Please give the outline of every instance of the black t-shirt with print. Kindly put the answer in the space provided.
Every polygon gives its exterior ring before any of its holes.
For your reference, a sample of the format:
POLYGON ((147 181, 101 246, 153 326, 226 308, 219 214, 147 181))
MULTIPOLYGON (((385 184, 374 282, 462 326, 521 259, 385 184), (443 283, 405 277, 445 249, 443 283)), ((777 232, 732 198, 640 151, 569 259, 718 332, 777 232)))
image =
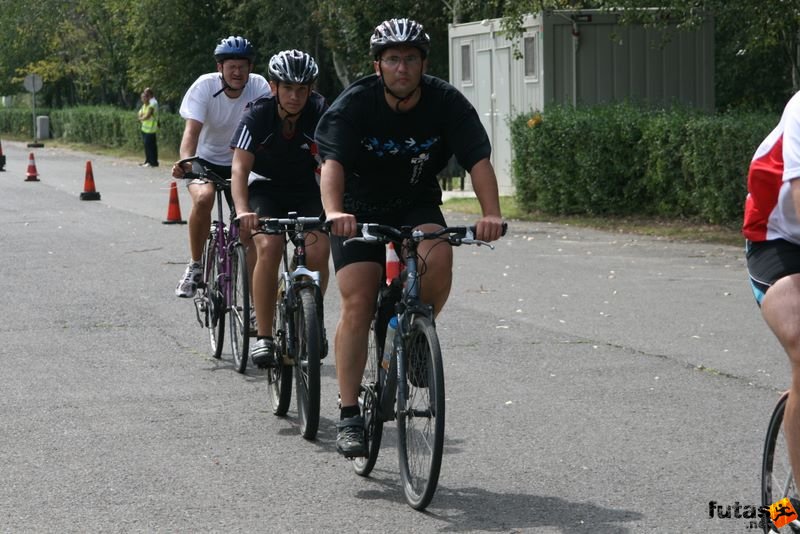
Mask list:
POLYGON ((318 179, 315 171, 319 163, 314 137, 315 128, 327 106, 323 96, 313 91, 297 121, 293 136, 287 139, 282 132, 282 122, 278 114, 278 103, 274 96, 260 98, 249 104, 231 141, 231 146, 251 152, 255 157, 252 171, 265 178, 272 193, 302 199, 310 194, 319 195, 318 179))
POLYGON ((322 160, 333 159, 343 164, 346 174, 344 209, 360 219, 374 215, 401 212, 412 206, 441 205, 441 191, 436 177, 454 153, 461 166, 468 170, 480 160, 489 157, 491 149, 488 137, 474 108, 457 89, 440 79, 426 75, 422 77, 420 101, 411 111, 397 114, 386 102, 382 82, 376 74, 354 82, 338 97, 321 119, 316 131, 316 140, 322 160))

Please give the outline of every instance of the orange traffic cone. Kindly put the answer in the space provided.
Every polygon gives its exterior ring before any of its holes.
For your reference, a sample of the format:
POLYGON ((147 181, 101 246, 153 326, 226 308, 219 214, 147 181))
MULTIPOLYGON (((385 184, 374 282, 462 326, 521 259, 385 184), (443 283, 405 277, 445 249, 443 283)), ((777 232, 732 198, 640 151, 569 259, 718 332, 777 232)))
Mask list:
POLYGON ((386 284, 390 285, 392 280, 400 275, 401 269, 401 262, 394 248, 393 243, 389 242, 386 246, 386 259, 385 263, 386 277, 386 284))
POLYGON ((0 171, 5 171, 4 167, 5 167, 6 162, 6 158, 2 150, 2 144, 0 141, 0 171))
POLYGON ((80 200, 100 200, 101 196, 95 189, 95 185, 93 175, 91 161, 87 161, 86 166, 84 186, 84 191, 80 195, 80 200))
POLYGON ((170 193, 168 210, 167 219, 163 221, 163 224, 185 224, 187 221, 182 220, 180 211, 179 200, 176 182, 173 180, 170 187, 170 193))
POLYGON ((27 176, 25 181, 40 181, 38 178, 38 171, 37 171, 33 152, 31 152, 29 156, 29 161, 27 169, 27 176))

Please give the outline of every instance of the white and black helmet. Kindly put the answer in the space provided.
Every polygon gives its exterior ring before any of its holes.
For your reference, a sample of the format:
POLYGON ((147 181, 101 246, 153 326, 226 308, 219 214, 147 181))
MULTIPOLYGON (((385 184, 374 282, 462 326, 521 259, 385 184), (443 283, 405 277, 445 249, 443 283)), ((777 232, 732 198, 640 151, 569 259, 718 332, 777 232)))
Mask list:
POLYGON ((300 84, 304 85, 313 83, 317 79, 319 70, 315 61, 309 54, 295 49, 278 52, 270 59, 268 71, 270 80, 277 82, 300 84))
POLYGON ((406 18, 390 19, 383 22, 375 28, 374 32, 370 39, 370 53, 376 60, 386 48, 402 45, 408 45, 416 47, 421 51, 423 59, 427 57, 430 47, 430 37, 424 30, 423 26, 416 21, 406 18))

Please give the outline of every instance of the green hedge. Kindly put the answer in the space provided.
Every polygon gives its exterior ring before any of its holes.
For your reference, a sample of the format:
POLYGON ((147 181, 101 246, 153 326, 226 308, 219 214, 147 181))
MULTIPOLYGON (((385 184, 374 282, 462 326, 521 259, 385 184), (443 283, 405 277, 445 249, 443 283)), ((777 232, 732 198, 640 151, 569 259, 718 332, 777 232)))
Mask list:
POLYGON ((709 115, 682 109, 667 111, 648 111, 624 104, 591 108, 552 107, 541 113, 520 115, 511 122, 514 157, 513 167, 517 201, 523 209, 551 214, 636 215, 691 218, 718 224, 740 224, 746 191, 746 176, 749 162, 757 146, 778 121, 777 115, 736 113, 709 115))
MULTIPOLYGON (((83 143, 112 148, 122 148, 134 151, 141 151, 142 147, 140 124, 137 119, 136 111, 123 110, 112 107, 77 107, 51 110, 45 109, 36 111, 37 115, 47 115, 50 119, 50 137, 70 142, 83 143)), ((11 108, 0 108, 0 132, 24 137, 33 138, 32 127, 32 115, 30 110, 11 108)), ((158 139, 159 146, 178 152, 185 121, 180 116, 171 113, 161 112, 158 139)))

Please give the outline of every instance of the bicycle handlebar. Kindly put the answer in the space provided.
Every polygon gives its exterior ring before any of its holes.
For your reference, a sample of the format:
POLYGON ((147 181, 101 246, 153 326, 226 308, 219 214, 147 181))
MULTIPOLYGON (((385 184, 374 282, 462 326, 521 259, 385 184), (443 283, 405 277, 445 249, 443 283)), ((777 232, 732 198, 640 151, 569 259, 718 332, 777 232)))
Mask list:
MULTIPOLYGON (((382 242, 410 240, 418 242, 433 239, 444 239, 454 246, 459 246, 463 244, 474 244, 479 246, 484 245, 494 250, 494 246, 487 242, 475 239, 476 225, 445 227, 432 232, 424 232, 416 230, 409 226, 398 228, 387 225, 372 223, 357 223, 357 231, 361 232, 361 236, 345 240, 345 245, 351 242, 382 242)), ((507 233, 508 224, 504 222, 502 229, 502 237, 507 233)))
POLYGON ((295 212, 290 212, 288 217, 284 218, 259 218, 259 227, 257 231, 263 232, 267 234, 282 234, 289 231, 306 231, 317 230, 328 233, 330 224, 320 217, 298 217, 295 212))
POLYGON ((217 174, 211 169, 203 165, 198 161, 200 157, 196 155, 179 160, 176 164, 181 167, 186 163, 192 163, 192 170, 184 173, 184 175, 179 179, 199 179, 206 180, 212 183, 220 189, 230 189, 230 182, 217 174))

